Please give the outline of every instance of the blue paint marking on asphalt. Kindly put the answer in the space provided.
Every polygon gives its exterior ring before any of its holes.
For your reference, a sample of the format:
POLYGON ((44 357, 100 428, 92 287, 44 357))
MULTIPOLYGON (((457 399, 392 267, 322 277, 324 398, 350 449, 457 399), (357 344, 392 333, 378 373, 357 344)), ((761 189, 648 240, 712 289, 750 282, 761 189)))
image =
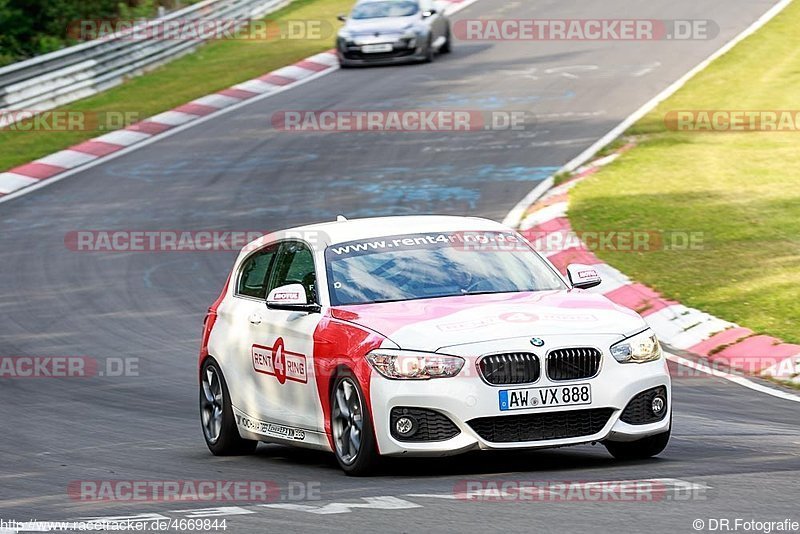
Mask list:
POLYGON ((440 212, 444 209, 454 213, 469 213, 478 209, 486 183, 535 183, 543 180, 557 171, 558 166, 539 166, 480 164, 466 167, 449 164, 420 167, 402 166, 364 167, 352 170, 343 175, 316 177, 318 186, 311 198, 307 186, 310 171, 305 169, 304 164, 319 158, 317 154, 281 153, 262 152, 256 155, 206 157, 193 155, 159 163, 144 162, 137 165, 123 164, 110 166, 108 173, 137 180, 156 181, 164 188, 170 188, 170 178, 183 178, 202 169, 203 173, 223 173, 229 176, 253 176, 244 180, 230 194, 243 198, 262 198, 268 193, 269 201, 248 209, 246 217, 275 215, 282 216, 294 215, 314 219, 321 217, 328 218, 339 213, 340 209, 336 202, 336 197, 357 196, 359 201, 355 210, 347 213, 354 218, 392 214, 427 213, 440 212), (290 173, 298 178, 275 188, 267 188, 271 178, 269 172, 262 172, 279 164, 291 169, 290 173))

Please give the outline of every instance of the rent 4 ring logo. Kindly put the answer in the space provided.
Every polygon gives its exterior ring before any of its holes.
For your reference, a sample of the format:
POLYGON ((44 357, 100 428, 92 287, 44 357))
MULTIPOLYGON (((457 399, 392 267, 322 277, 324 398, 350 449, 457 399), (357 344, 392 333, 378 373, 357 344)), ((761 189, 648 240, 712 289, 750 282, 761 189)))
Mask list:
POLYGON ((307 384, 307 371, 306 356, 302 354, 286 351, 284 347, 284 340, 279 337, 272 347, 257 345, 252 345, 252 360, 254 370, 258 373, 275 376, 280 384, 284 384, 288 380, 307 384))

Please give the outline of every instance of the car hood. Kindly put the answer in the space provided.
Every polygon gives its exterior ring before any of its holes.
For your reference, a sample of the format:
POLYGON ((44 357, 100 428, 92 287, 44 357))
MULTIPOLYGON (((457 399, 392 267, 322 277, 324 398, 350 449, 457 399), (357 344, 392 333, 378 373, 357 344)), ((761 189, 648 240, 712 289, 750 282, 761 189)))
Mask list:
POLYGON ((359 20, 355 19, 348 19, 345 29, 350 32, 353 36, 374 35, 375 33, 384 34, 399 34, 412 29, 419 19, 417 15, 403 17, 389 17, 359 20))
POLYGON ((602 295, 573 290, 559 291, 474 295, 336 307, 330 310, 333 317, 354 323, 379 333, 404 349, 435 351, 443 347, 527 336, 577 335, 581 334, 612 335, 622 336, 646 327, 646 323, 636 312, 616 305, 602 295))

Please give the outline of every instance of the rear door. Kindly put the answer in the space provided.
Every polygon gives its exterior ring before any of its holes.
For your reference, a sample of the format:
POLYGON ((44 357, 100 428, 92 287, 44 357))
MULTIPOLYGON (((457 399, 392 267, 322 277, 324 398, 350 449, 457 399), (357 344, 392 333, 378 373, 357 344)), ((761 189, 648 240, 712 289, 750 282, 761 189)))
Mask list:
POLYGON ((233 407, 255 418, 262 414, 262 406, 266 404, 260 382, 254 372, 251 351, 253 339, 257 338, 267 312, 266 298, 271 272, 277 258, 280 244, 274 243, 261 248, 246 258, 232 277, 233 297, 225 301, 218 310, 220 326, 216 327, 214 332, 226 336, 219 344, 224 351, 222 363, 233 407))

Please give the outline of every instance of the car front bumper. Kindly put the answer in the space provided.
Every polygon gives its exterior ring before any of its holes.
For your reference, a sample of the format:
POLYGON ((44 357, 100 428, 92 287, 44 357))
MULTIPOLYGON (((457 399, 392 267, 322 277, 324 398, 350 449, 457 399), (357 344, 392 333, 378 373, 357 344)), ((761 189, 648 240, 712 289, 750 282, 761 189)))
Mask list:
MULTIPOLYGON (((464 368, 457 377, 422 381, 386 379, 374 371, 371 378, 370 397, 374 426, 380 454, 390 456, 444 456, 476 449, 492 450, 548 448, 602 441, 633 441, 666 431, 670 428, 672 403, 669 375, 665 358, 642 364, 620 364, 604 353, 601 371, 592 379, 552 382, 544 375, 534 384, 495 386, 487 384, 476 372, 466 373, 464 368), (586 434, 579 431, 563 438, 505 442, 485 440, 470 423, 477 419, 492 418, 502 424, 502 418, 533 414, 555 414, 551 420, 558 421, 566 415, 559 412, 574 412, 580 410, 594 410, 602 413, 601 419, 607 418, 599 431, 586 434), (591 404, 567 407, 534 408, 501 412, 498 400, 499 390, 533 387, 560 386, 591 383, 592 391, 591 404), (393 408, 419 408, 435 411, 447 417, 458 428, 458 434, 448 439, 437 441, 409 441, 396 439, 391 432, 391 413, 393 408), (630 424, 620 420, 621 414, 630 401, 638 394, 660 386, 666 387, 667 405, 665 414, 661 420, 646 424, 630 424)), ((600 427, 595 422, 591 428, 600 427)), ((468 361, 465 367, 469 367, 472 362, 468 361)))
POLYGON ((399 64, 423 61, 426 56, 426 51, 424 46, 420 46, 412 48, 398 48, 394 43, 376 43, 379 44, 391 44, 395 47, 391 52, 377 53, 365 53, 361 51, 361 46, 353 46, 347 47, 340 43, 337 47, 337 54, 340 64, 346 66, 383 65, 399 64))

